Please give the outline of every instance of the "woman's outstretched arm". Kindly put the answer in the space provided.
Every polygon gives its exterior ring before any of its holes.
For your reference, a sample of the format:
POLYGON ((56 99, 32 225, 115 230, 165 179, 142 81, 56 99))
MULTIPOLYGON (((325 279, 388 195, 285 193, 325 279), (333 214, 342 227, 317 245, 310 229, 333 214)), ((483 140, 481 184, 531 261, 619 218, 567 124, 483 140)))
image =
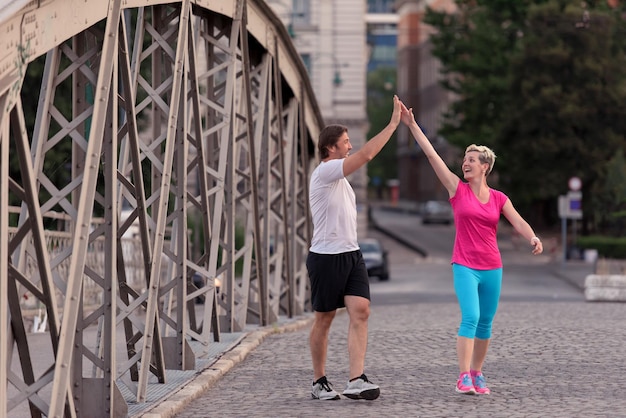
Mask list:
POLYGON ((402 110, 401 118, 403 123, 408 126, 413 136, 427 158, 439 180, 448 191, 450 197, 454 196, 456 192, 460 178, 449 169, 443 160, 438 154, 415 120, 413 113, 412 108, 408 109, 402 102, 401 106, 402 110))

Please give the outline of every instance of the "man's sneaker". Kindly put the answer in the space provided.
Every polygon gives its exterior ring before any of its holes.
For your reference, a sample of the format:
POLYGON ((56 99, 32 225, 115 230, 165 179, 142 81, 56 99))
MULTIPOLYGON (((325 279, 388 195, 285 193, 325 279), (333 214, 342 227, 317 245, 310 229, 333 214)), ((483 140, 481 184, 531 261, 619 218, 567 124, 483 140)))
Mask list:
POLYGON ((379 386, 374 384, 369 381, 365 374, 363 374, 357 378, 353 380, 348 382, 346 389, 343 391, 343 395, 351 399, 358 399, 373 400, 379 397, 380 393, 380 389, 379 386))
POLYGON ((339 395, 336 391, 332 389, 331 383, 327 380, 326 376, 325 375, 312 384, 311 394, 312 398, 316 399, 327 400, 336 400, 341 399, 339 395))
POLYGON ((487 386, 485 377, 484 376, 481 372, 473 372, 472 375, 472 380, 474 388, 477 394, 490 394, 490 390, 487 386))
POLYGON ((456 392, 464 394, 475 395, 476 391, 473 385, 471 376, 469 372, 467 372, 462 374, 459 378, 457 382, 456 388, 456 392))

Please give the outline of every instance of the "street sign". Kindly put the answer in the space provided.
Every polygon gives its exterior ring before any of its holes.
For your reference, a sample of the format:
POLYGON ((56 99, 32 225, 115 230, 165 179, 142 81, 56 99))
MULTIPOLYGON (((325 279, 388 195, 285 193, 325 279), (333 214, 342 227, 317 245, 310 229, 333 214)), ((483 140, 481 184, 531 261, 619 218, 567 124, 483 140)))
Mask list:
POLYGON ((567 195, 563 196, 559 196, 559 217, 565 219, 582 219, 582 192, 576 191, 570 191, 567 195))
POLYGON ((580 190, 582 186, 582 182, 580 178, 576 177, 571 177, 568 182, 569 189, 572 191, 578 191, 580 190))

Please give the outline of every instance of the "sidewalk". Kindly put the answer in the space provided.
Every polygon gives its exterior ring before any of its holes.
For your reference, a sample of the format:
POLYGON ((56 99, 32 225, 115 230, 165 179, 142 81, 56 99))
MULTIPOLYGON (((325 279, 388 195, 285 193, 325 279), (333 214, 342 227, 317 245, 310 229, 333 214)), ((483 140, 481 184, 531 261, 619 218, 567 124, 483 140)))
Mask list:
MULTIPOLYGON (((216 344, 219 352, 214 353, 209 363, 204 362, 198 370, 189 375, 182 381, 177 382, 177 385, 160 391, 159 397, 142 404, 129 405, 129 417, 136 418, 140 417, 145 418, 171 417, 182 410, 194 400, 200 396, 209 388, 215 385, 227 372, 240 363, 268 337, 272 335, 295 331, 306 327, 312 322, 312 316, 305 315, 299 318, 289 319, 285 318, 281 319, 281 323, 244 332, 235 340, 231 339, 225 344, 216 344)), ((200 414, 197 418, 204 416, 200 414)))

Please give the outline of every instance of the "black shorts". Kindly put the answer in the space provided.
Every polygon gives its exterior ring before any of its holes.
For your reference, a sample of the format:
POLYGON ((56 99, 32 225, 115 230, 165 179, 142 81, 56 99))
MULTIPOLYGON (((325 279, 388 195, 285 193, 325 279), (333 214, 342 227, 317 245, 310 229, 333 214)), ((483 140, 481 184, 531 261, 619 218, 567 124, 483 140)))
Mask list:
POLYGON ((364 297, 370 301, 369 279, 364 261, 360 249, 350 252, 335 254, 321 254, 309 252, 306 262, 311 286, 311 298, 313 310, 319 312, 329 312, 345 306, 344 296, 348 295, 364 297))

